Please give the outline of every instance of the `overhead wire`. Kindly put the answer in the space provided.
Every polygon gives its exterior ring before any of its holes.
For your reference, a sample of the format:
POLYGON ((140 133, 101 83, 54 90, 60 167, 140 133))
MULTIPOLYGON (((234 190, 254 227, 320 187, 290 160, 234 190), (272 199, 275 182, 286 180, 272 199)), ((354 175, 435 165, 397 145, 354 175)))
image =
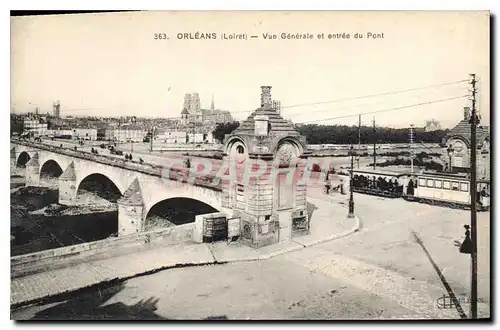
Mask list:
POLYGON ((461 96, 453 97, 449 98, 436 100, 408 105, 403 106, 384 109, 377 110, 373 111, 357 113, 353 114, 333 117, 301 122, 301 124, 305 124, 309 123, 329 121, 330 120, 348 118, 357 116, 361 115, 365 115, 384 112, 399 110, 420 106, 449 101, 466 97, 469 95, 463 95, 461 96))
MULTIPOLYGON (((343 98, 327 101, 314 102, 310 103, 294 104, 286 106, 281 106, 280 109, 285 109, 326 104, 336 103, 354 100, 364 99, 390 95, 428 89, 435 88, 462 83, 468 81, 466 78, 461 80, 453 81, 439 84, 431 85, 393 91, 381 93, 364 95, 360 96, 343 98)), ((110 107, 106 107, 91 108, 69 109, 60 109, 60 112, 67 112, 90 111, 102 111, 110 107)), ((250 110, 229 112, 232 114, 251 113, 256 110, 254 109, 250 110)), ((173 120, 176 119, 181 119, 181 116, 177 116, 175 117, 171 117, 165 118, 173 120)), ((205 115, 205 117, 218 116, 218 114, 208 114, 210 115, 205 115)), ((135 117, 133 116, 125 116, 128 117, 135 117)))

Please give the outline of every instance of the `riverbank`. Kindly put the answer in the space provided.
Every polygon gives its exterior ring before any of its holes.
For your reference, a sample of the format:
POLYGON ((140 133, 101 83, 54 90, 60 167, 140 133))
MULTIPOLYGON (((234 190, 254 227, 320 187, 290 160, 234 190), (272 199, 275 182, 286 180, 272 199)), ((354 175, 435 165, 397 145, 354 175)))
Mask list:
POLYGON ((21 186, 11 189, 11 255, 14 256, 83 243, 106 238, 116 233, 118 224, 118 214, 117 205, 86 193, 78 197, 82 200, 82 205, 66 206, 58 204, 58 189, 52 186, 46 187, 27 187, 21 186), (91 200, 95 202, 83 205, 84 201, 91 200))

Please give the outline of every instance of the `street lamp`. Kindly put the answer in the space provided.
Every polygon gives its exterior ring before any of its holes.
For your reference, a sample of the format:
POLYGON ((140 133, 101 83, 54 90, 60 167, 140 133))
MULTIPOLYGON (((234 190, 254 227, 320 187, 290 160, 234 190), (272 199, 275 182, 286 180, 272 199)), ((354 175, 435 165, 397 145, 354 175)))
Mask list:
POLYGON ((449 157, 449 171, 452 172, 452 159, 454 152, 454 150, 451 145, 447 148, 447 153, 449 157))
POLYGON ((355 153, 353 146, 351 144, 349 155, 350 153, 351 159, 351 163, 350 182, 350 191, 349 208, 348 218, 353 218, 354 216, 354 209, 353 190, 353 165, 355 153))

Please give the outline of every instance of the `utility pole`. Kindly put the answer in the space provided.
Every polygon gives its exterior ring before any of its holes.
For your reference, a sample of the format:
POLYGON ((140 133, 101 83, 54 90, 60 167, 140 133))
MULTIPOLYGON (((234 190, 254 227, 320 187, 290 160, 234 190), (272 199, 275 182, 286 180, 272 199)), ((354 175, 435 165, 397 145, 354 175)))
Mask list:
POLYGON ((118 128, 118 137, 116 145, 118 147, 122 138, 122 130, 121 128, 122 118, 120 115, 119 119, 118 128))
POLYGON ((476 78, 475 74, 471 74, 471 79, 472 95, 471 99, 472 103, 472 111, 470 120, 471 128, 471 161, 470 165, 471 177, 471 236, 472 243, 471 264, 471 296, 470 313, 472 319, 477 319, 477 215, 476 204, 477 200, 476 161, 476 127, 478 124, 478 118, 476 112, 476 78))
POLYGON ((376 131, 375 121, 375 117, 373 117, 373 137, 374 141, 373 148, 373 168, 375 171, 376 167, 376 137, 375 133, 376 131))
POLYGON ((154 151, 153 150, 153 144, 154 132, 155 130, 154 125, 151 130, 150 139, 150 152, 154 151))
POLYGON ((359 114, 358 121, 358 154, 356 160, 357 158, 357 167, 359 170, 359 158, 361 154, 361 142, 360 144, 361 138, 361 114, 359 114))
POLYGON ((349 209, 348 214, 348 218, 353 218, 354 216, 354 209, 353 190, 353 164, 354 156, 355 154, 353 146, 351 144, 349 155, 350 153, 351 158, 350 177, 350 195, 348 207, 349 209))
POLYGON ((411 174, 415 173, 414 172, 413 157, 413 151, 414 133, 414 126, 413 124, 410 125, 409 138, 410 145, 409 146, 411 165, 411 174))
POLYGON ((194 119, 193 124, 193 153, 194 155, 195 147, 195 132, 196 122, 194 119))

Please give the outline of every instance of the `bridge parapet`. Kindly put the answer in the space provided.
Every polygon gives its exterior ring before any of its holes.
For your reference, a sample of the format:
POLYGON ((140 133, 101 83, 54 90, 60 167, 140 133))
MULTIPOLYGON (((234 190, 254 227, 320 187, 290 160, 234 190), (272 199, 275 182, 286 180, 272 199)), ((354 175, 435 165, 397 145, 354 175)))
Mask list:
POLYGON ((141 163, 131 160, 125 160, 103 155, 97 155, 82 151, 75 150, 26 141, 12 138, 11 143, 67 156, 94 162, 106 165, 137 172, 170 180, 184 182, 192 181, 191 184, 217 191, 222 191, 221 181, 216 176, 204 174, 197 175, 191 172, 196 170, 191 168, 183 168, 145 163, 141 163))

